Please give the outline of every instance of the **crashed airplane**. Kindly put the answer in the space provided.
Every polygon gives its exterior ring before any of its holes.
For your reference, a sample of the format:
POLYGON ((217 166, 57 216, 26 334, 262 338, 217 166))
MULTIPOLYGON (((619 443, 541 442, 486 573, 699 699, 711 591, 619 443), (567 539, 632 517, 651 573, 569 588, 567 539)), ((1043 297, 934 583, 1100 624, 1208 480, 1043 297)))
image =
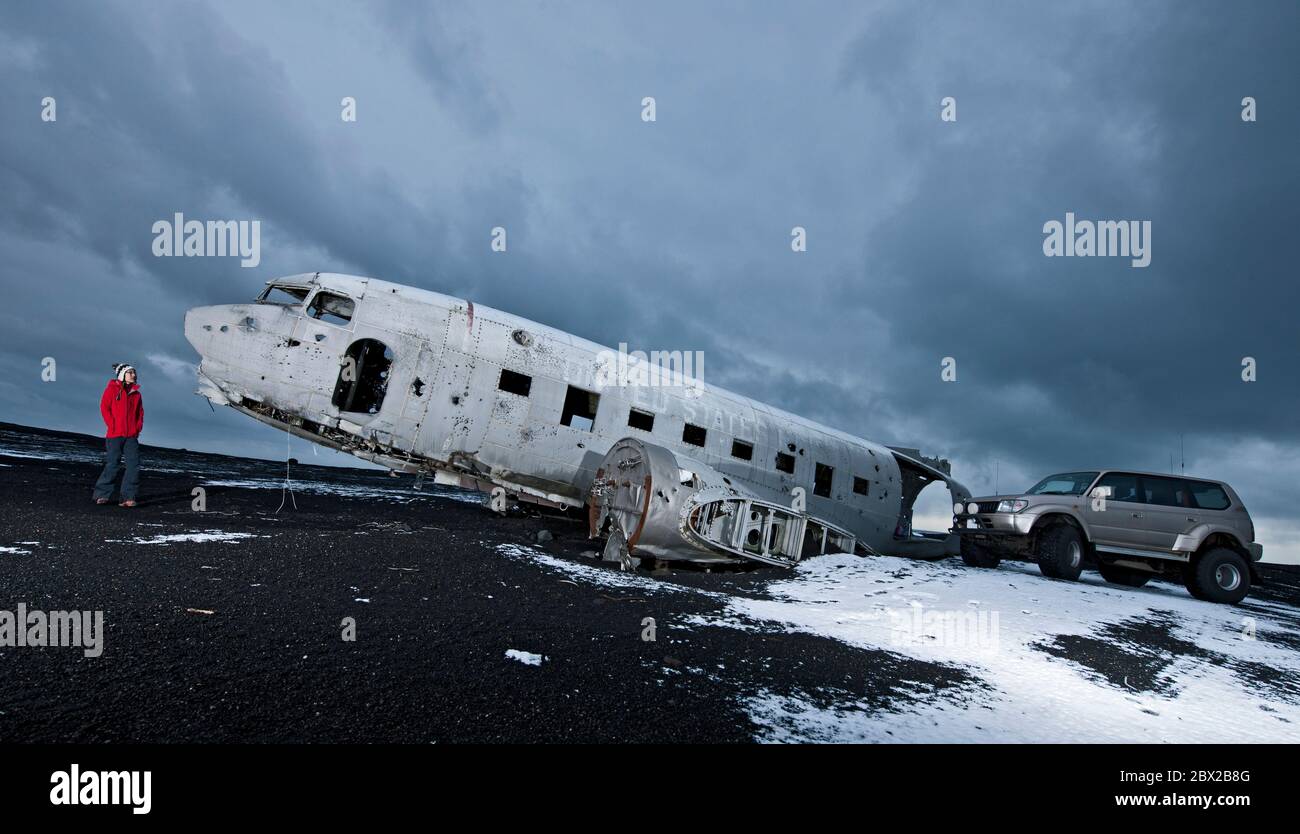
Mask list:
POLYGON ((605 557, 630 567, 637 558, 719 564, 753 561, 789 567, 810 556, 834 551, 938 558, 957 552, 956 535, 912 531, 913 504, 924 486, 943 481, 955 503, 971 494, 951 477, 947 462, 861 439, 701 382, 677 386, 609 384, 606 348, 564 332, 468 301, 377 280, 329 273, 310 273, 272 280, 253 303, 198 307, 186 313, 185 335, 201 357, 198 394, 298 436, 406 474, 434 475, 436 482, 491 493, 493 507, 502 512, 510 499, 586 511, 591 537, 605 537, 605 557))

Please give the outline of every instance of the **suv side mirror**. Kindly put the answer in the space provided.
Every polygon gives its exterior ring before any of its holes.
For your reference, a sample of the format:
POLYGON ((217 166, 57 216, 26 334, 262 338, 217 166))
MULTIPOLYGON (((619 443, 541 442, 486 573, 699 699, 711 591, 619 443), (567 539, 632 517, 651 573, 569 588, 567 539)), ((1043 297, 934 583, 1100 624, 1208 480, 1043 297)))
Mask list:
POLYGON ((1111 498, 1113 494, 1113 486, 1096 486, 1091 493, 1091 497, 1096 498, 1111 498))

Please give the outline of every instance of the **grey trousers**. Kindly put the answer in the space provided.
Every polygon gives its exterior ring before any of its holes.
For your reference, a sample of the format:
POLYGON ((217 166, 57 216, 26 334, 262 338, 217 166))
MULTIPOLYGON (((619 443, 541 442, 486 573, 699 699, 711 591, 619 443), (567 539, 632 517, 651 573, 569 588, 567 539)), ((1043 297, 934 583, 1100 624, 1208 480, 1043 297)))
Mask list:
POLYGON ((106 438, 106 464, 101 475, 95 485, 94 494, 95 499, 106 499, 112 496, 123 461, 126 465, 121 486, 121 500, 135 500, 139 482, 139 446, 137 438, 106 438))

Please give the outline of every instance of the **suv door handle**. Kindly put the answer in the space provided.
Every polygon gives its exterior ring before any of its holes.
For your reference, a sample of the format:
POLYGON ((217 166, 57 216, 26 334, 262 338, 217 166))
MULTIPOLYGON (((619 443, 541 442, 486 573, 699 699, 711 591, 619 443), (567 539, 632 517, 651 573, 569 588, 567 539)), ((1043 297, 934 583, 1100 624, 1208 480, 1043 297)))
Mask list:
POLYGON ((1194 523, 1198 521, 1198 517, 1187 517, 1186 521, 1190 522, 1194 523))
POLYGON ((1134 512, 1131 517, 1135 518, 1140 519, 1144 517, 1142 513, 1138 512, 1134 512))

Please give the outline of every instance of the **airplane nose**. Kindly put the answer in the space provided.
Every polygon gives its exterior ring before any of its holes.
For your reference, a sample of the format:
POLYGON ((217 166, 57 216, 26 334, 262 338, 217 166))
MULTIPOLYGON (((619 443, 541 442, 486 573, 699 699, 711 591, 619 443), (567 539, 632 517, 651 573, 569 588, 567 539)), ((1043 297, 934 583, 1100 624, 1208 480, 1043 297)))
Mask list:
POLYGON ((217 305, 192 308, 185 313, 184 330, 186 338, 201 358, 197 374, 198 388, 196 393, 204 396, 213 403, 224 405, 231 400, 232 394, 226 390, 231 383, 230 368, 227 362, 228 347, 225 338, 233 328, 230 324, 233 310, 227 306, 217 305))
POLYGON ((184 332, 187 339, 201 357, 208 358, 212 354, 214 345, 213 338, 218 335, 229 331, 230 309, 219 305, 192 308, 185 313, 184 332))
POLYGON ((203 351, 199 333, 200 323, 198 314, 202 308, 193 308, 186 312, 184 320, 184 333, 187 340, 202 357, 203 351))

